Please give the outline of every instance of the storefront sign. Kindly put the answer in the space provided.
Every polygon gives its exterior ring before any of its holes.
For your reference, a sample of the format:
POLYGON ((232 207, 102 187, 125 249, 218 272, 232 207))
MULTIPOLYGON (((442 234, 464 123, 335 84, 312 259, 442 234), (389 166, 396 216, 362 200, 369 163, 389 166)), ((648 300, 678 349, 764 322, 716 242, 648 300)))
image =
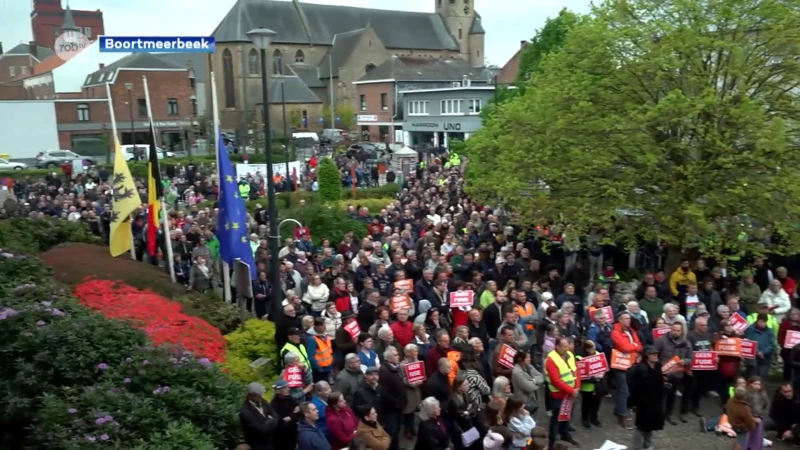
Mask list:
POLYGON ((514 356, 516 355, 517 351, 507 345, 502 344, 499 355, 498 363, 503 366, 509 369, 513 369, 514 365, 514 356))
POLYGON ((699 351, 694 351, 691 364, 691 370, 695 371, 696 370, 700 371, 703 370, 717 370, 717 356, 715 352, 699 351))
POLYGON ((460 123, 447 123, 443 124, 444 131, 461 131, 462 127, 460 123))
POLYGON ((579 378, 582 380, 594 377, 601 376, 606 373, 609 369, 605 354, 603 353, 598 353, 594 355, 585 357, 576 363, 579 378))
POLYGON ((409 384, 421 383, 421 382, 425 381, 426 377, 424 366, 424 364, 421 360, 416 362, 408 363, 404 365, 405 376, 409 384))
POLYGON ((440 125, 441 124, 433 123, 411 123, 410 125, 411 127, 422 128, 438 129, 440 125))
POLYGON ((357 115, 357 121, 360 122, 377 122, 379 116, 375 115, 357 115))

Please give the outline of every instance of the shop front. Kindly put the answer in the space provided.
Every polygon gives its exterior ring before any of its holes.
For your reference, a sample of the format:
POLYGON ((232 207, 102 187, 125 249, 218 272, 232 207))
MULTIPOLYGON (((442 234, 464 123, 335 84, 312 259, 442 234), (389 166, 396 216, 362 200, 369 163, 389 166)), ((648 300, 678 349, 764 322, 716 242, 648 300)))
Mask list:
POLYGON ((448 149, 449 143, 453 140, 465 140, 469 138, 470 134, 476 132, 481 126, 481 120, 479 116, 472 116, 454 117, 442 116, 438 117, 428 116, 430 117, 419 118, 411 117, 406 120, 403 125, 403 129, 406 135, 406 144, 415 147, 437 147, 442 146, 448 149))

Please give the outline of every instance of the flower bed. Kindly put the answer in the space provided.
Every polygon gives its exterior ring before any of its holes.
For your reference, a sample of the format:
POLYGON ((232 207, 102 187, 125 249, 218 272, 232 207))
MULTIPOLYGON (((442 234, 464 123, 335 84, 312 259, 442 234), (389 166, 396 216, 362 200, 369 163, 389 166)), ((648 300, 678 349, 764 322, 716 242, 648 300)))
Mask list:
POLYGON ((222 362, 224 354, 223 348, 225 341, 220 331, 201 319, 182 313, 180 305, 154 293, 140 290, 123 284, 105 280, 90 279, 75 286, 75 295, 83 306, 97 311, 110 319, 128 321, 132 327, 142 330, 155 345, 168 344, 180 345, 187 350, 215 362, 222 362))

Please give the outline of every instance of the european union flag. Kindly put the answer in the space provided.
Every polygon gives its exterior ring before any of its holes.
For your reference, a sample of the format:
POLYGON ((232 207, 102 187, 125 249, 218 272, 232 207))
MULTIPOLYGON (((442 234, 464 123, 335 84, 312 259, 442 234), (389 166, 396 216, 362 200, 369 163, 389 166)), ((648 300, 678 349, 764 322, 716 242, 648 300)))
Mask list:
POLYGON ((256 269, 247 231, 247 214, 244 201, 240 195, 236 177, 225 148, 221 134, 218 138, 217 150, 218 154, 218 171, 220 179, 218 206, 219 210, 218 223, 218 236, 221 259, 232 268, 235 260, 239 259, 250 267, 251 279, 255 279, 256 269))

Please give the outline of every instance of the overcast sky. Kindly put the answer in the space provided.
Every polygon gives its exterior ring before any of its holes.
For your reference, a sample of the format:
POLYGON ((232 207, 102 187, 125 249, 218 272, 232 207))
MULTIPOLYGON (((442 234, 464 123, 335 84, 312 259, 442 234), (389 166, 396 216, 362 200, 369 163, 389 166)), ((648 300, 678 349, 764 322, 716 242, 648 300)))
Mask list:
MULTIPOLYGON (((101 9, 104 13, 106 33, 110 35, 145 35, 158 36, 209 35, 233 5, 235 0, 70 0, 70 6, 74 9, 94 10, 101 9)), ((486 54, 488 63, 502 66, 518 49, 521 40, 530 39, 543 24, 547 17, 555 17, 564 6, 579 13, 588 12, 589 0, 474 0, 476 10, 481 14, 486 32, 486 54)), ((31 1, 26 0, 0 0, 0 41, 7 50, 19 43, 31 41, 30 16, 31 1)), ((309 3, 320 3, 386 9, 397 9, 433 12, 435 0, 317 0, 309 3)))

